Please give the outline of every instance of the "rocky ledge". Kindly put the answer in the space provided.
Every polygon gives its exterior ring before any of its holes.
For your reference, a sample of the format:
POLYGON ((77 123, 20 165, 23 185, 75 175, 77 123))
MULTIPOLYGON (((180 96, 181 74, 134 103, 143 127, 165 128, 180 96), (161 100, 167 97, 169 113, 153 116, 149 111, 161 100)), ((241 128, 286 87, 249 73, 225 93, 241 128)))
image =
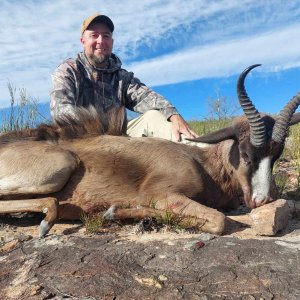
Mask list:
POLYGON ((15 224, 4 222, 0 231, 2 240, 0 250, 0 299, 126 299, 262 299, 300 299, 300 219, 294 210, 285 228, 272 237, 258 236, 247 224, 232 228, 223 237, 206 234, 192 234, 181 232, 157 232, 138 234, 124 228, 114 233, 109 232, 92 235, 85 234, 84 229, 80 224, 57 224, 46 238, 38 239, 36 226, 21 226, 19 221, 15 224))

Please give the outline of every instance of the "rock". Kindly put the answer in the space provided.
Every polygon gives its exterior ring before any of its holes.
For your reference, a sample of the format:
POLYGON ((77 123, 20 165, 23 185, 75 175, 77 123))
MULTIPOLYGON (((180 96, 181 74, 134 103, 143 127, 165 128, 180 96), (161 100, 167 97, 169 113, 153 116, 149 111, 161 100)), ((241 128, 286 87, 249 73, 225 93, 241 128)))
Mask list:
POLYGON ((300 215, 300 201, 290 200, 288 200, 288 203, 291 215, 293 216, 291 217, 299 217, 300 215))
POLYGON ((259 236, 260 235, 273 236, 280 230, 284 229, 287 224, 290 211, 289 206, 287 201, 283 199, 280 199, 270 203, 252 210, 250 214, 250 218, 252 219, 253 223, 253 228, 259 236))
POLYGON ((29 240, 32 239, 32 236, 27 234, 21 233, 18 237, 18 241, 20 242, 24 242, 29 240))
POLYGON ((8 242, 1 247, 0 249, 0 253, 3 254, 7 253, 13 250, 18 247, 18 246, 20 242, 17 240, 13 240, 9 242, 8 242))
POLYGON ((136 275, 132 278, 134 279, 142 285, 151 287, 152 286, 156 288, 161 289, 162 287, 162 285, 155 279, 151 277, 149 278, 141 278, 136 275))
MULTIPOLYGON (((43 289, 43 287, 39 285, 32 285, 28 291, 30 296, 33 296, 41 294, 41 292, 43 289)), ((44 297, 43 299, 45 299, 44 297)))
POLYGON ((208 233, 201 233, 199 236, 199 240, 201 240, 203 242, 207 242, 217 237, 215 236, 217 235, 215 235, 208 233))
MULTIPOLYGON (((121 238, 113 234, 88 236, 49 236, 44 240, 33 239, 23 242, 22 247, 8 253, 0 258, 0 299, 28 299, 32 300, 47 299, 155 299, 242 299, 247 300, 262 299, 266 300, 275 299, 300 299, 299 262, 299 251, 293 248, 278 244, 278 239, 241 239, 229 237, 220 237, 210 240, 208 244, 199 251, 185 251, 184 246, 189 242, 195 241, 195 237, 190 237, 174 239, 173 245, 168 245, 164 239, 151 241, 144 243, 140 238, 134 242, 128 239, 123 239, 122 245, 114 243, 121 238)), ((298 246, 299 234, 298 239, 288 244, 298 246)))
POLYGON ((162 282, 167 281, 168 278, 167 277, 163 275, 159 275, 158 279, 160 279, 158 280, 162 282))

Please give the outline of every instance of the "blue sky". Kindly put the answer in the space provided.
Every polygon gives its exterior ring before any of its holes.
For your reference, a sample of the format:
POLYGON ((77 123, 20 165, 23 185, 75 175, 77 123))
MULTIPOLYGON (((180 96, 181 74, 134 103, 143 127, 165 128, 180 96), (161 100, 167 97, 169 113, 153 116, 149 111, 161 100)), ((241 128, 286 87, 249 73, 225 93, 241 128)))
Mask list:
POLYGON ((73 57, 82 50, 80 43, 80 27, 83 19, 95 12, 104 13, 111 17, 115 24, 114 41, 114 53, 120 57, 123 63, 123 67, 135 73, 136 77, 163 95, 178 108, 185 119, 197 119, 206 117, 209 113, 209 99, 215 99, 220 95, 226 98, 231 108, 236 106, 236 80, 240 72, 249 65, 261 63, 262 67, 256 69, 247 77, 246 86, 252 100, 260 111, 276 113, 300 90, 300 0, 289 1, 271 0, 196 0, 144 1, 136 0, 82 1, 76 0, 12 1, 0 0, 0 32, 1 36, 0 49, 0 107, 9 106, 9 94, 6 83, 10 82, 18 89, 25 87, 29 96, 42 102, 49 102, 49 92, 51 88, 51 74, 61 61, 69 57, 73 57))

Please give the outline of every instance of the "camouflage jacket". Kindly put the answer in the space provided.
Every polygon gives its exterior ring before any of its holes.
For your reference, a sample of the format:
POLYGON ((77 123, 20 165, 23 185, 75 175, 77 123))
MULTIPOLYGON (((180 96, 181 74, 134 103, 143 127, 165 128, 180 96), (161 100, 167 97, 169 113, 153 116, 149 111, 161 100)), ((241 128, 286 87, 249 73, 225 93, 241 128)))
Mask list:
POLYGON ((79 53, 76 59, 68 59, 58 66, 52 77, 53 83, 53 88, 51 92, 51 98, 50 105, 52 118, 56 122, 62 121, 66 117, 76 120, 76 107, 87 107, 92 105, 98 110, 105 111, 114 106, 124 106, 130 110, 141 113, 145 112, 152 109, 159 110, 167 119, 172 115, 177 113, 176 109, 166 99, 149 88, 133 75, 133 73, 121 68, 121 62, 117 56, 112 54, 109 60, 109 67, 106 69, 99 69, 92 66, 88 61, 84 53, 79 53))

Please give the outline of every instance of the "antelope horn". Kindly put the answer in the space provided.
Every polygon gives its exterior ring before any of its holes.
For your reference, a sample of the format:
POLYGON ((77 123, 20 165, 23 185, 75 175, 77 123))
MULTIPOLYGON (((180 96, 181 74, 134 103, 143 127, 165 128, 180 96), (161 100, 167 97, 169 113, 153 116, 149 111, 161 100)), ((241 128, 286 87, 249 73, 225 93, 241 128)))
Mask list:
POLYGON ((292 125, 296 124, 300 122, 300 112, 296 112, 298 113, 294 113, 289 125, 291 126, 292 125))
POLYGON ((248 120, 250 127, 250 142, 253 146, 258 147, 262 146, 264 143, 266 138, 265 131, 266 131, 264 123, 259 113, 251 101, 247 94, 244 86, 244 82, 245 78, 250 71, 254 68, 261 65, 257 64, 249 67, 243 71, 239 77, 237 84, 237 92, 239 101, 242 108, 248 120))
POLYGON ((218 143, 225 140, 230 139, 235 139, 236 137, 236 135, 234 129, 231 127, 227 127, 214 132, 204 135, 197 138, 189 139, 185 139, 187 140, 197 142, 212 144, 218 143))
MULTIPOLYGON (((299 118, 292 119, 294 113, 300 104, 300 93, 297 94, 297 95, 292 98, 280 112, 278 118, 276 118, 276 121, 273 128, 272 136, 272 140, 278 143, 282 143, 284 142, 287 135, 289 126, 293 124, 298 121, 299 118)), ((298 114, 297 117, 299 117, 298 114)))

